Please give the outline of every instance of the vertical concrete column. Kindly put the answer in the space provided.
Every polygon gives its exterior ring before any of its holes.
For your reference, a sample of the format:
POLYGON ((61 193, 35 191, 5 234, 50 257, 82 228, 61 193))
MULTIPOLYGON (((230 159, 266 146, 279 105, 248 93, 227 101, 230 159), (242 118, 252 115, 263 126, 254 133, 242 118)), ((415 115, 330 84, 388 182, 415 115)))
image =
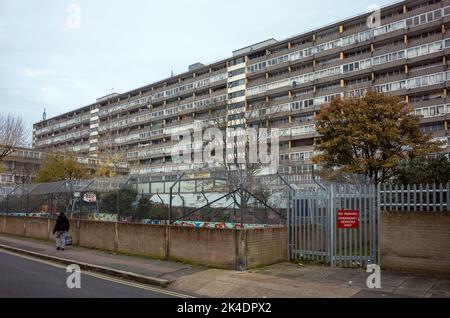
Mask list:
POLYGON ((23 230, 22 234, 23 232, 22 236, 25 237, 26 237, 26 218, 22 218, 23 222, 23 230))
POLYGON ((170 225, 164 225, 165 243, 165 259, 170 259, 170 225))
POLYGON ((76 228, 77 232, 76 243, 78 245, 80 245, 80 220, 78 219, 76 223, 76 228))
POLYGON ((235 269, 239 271, 245 271, 247 268, 247 230, 245 229, 237 229, 236 231, 235 229, 236 245, 236 264, 235 269))
POLYGON ((119 235, 118 228, 119 222, 115 222, 115 230, 114 247, 114 252, 116 253, 118 252, 119 240, 119 235))
POLYGON ((51 227, 50 218, 47 218, 47 240, 50 240, 51 234, 54 234, 52 233, 51 232, 51 227))

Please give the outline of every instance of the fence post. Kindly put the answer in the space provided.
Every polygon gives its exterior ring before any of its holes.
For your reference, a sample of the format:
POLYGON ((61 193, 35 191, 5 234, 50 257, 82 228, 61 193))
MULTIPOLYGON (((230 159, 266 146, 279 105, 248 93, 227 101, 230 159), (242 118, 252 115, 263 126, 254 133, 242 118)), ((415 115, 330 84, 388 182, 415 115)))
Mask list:
POLYGON ((381 203, 380 205, 381 199, 381 193, 380 189, 381 187, 379 183, 374 190, 376 191, 376 195, 377 215, 377 227, 378 231, 377 235, 377 239, 378 245, 377 243, 378 249, 377 262, 380 267, 381 265, 381 203))
POLYGON ((290 218, 291 210, 291 202, 292 198, 291 192, 291 188, 288 188, 288 193, 287 212, 287 260, 290 261, 291 259, 291 254, 290 252, 291 248, 290 244, 290 240, 291 228, 290 230, 291 224, 291 216, 290 218))
POLYGON ((49 202, 50 200, 49 209, 49 216, 50 218, 53 213, 52 211, 53 207, 52 208, 53 204, 53 194, 51 194, 50 197, 49 202))
MULTIPOLYGON (((245 200, 243 198, 243 194, 244 192, 241 187, 240 192, 240 217, 241 229, 245 228, 244 227, 244 223, 243 220, 244 209, 243 205, 245 200)), ((241 186, 242 188, 242 183, 241 186)))
POLYGON ((115 222, 115 230, 114 247, 114 252, 117 253, 119 248, 119 232, 118 230, 119 222, 115 222))
POLYGON ((332 267, 335 267, 334 252, 335 241, 334 243, 335 235, 335 214, 334 209, 335 211, 334 202, 334 185, 330 183, 330 190, 328 195, 329 205, 329 224, 330 228, 329 235, 329 244, 327 244, 327 245, 329 249, 328 256, 330 259, 330 263, 332 267))
POLYGON ((169 191, 169 196, 170 194, 169 201, 169 211, 168 213, 169 225, 173 224, 172 223, 172 208, 173 192, 173 188, 171 187, 169 191))
POLYGON ((117 193, 116 207, 117 213, 117 219, 119 222, 120 212, 120 190, 118 190, 117 193))

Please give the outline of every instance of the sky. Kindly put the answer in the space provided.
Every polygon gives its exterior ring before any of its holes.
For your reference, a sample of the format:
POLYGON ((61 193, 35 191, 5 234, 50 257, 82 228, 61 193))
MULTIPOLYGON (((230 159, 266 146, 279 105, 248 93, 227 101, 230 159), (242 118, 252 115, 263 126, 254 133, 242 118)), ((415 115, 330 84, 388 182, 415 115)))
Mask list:
POLYGON ((323 0, 317 1, 283 0, 119 0, 0 0, 0 115, 9 114, 22 117, 31 131, 33 123, 40 121, 45 107, 48 118, 94 103, 97 98, 113 92, 122 93, 168 77, 173 73, 177 74, 187 71, 188 65, 198 62, 206 64, 229 57, 234 50, 271 38, 279 40, 367 11, 368 6, 375 4, 382 6, 393 2, 382 0, 323 0))

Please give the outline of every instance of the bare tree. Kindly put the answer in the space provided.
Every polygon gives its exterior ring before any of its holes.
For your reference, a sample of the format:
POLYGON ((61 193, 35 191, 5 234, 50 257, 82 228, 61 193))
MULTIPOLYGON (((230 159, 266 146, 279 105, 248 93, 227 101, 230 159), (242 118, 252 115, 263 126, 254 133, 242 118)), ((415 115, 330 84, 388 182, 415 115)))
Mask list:
POLYGON ((11 154, 13 151, 19 147, 25 146, 29 135, 24 122, 22 118, 9 115, 5 117, 0 115, 0 161, 11 154))
POLYGON ((117 135, 115 135, 112 128, 108 126, 102 135, 100 141, 102 150, 99 154, 99 158, 102 162, 101 166, 97 170, 97 175, 104 177, 113 177, 117 175, 120 168, 121 163, 126 162, 126 152, 120 149, 119 145, 116 141, 117 135))
POLYGON ((17 163, 15 164, 13 169, 12 170, 13 173, 16 177, 16 183, 23 184, 27 184, 32 183, 33 179, 33 178, 39 169, 39 164, 38 164, 31 162, 24 162, 22 163, 17 163))
MULTIPOLYGON (((243 148, 236 147, 234 150, 235 159, 228 158, 226 148, 223 154, 223 162, 222 166, 226 173, 228 191, 232 192, 241 187, 241 191, 234 192, 231 196, 236 206, 244 209, 248 206, 249 202, 256 198, 266 205, 270 196, 270 192, 267 186, 258 182, 257 177, 265 166, 260 162, 250 162, 250 143, 255 142, 259 144, 263 137, 258 133, 255 140, 249 140, 249 136, 245 133, 250 127, 266 128, 270 128, 269 120, 270 116, 265 112, 268 105, 266 101, 248 106, 243 114, 242 123, 236 127, 243 129, 244 135, 238 140, 245 143, 243 148), (243 159, 239 164, 237 160, 239 156, 243 159), (239 150, 245 153, 238 153, 239 150)), ((221 122, 215 121, 213 125, 225 133, 228 126, 228 121, 221 122)), ((225 144, 225 148, 229 146, 225 144)))

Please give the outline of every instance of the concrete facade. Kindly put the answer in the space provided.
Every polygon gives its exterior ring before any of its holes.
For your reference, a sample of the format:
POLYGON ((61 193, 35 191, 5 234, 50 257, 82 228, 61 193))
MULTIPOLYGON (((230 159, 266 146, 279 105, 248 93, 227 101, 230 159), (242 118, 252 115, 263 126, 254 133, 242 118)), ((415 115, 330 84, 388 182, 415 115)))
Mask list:
MULTIPOLYGON (((300 163, 310 167, 310 160, 314 153, 314 144, 317 137, 313 118, 322 106, 337 96, 362 96, 370 89, 401 97, 410 103, 416 113, 423 116, 422 129, 448 144, 448 128, 450 73, 448 69, 450 53, 450 0, 410 0, 382 7, 380 26, 370 29, 367 23, 368 14, 361 15, 281 41, 270 40, 235 51, 233 57, 208 65, 198 64, 198 68, 122 94, 116 93, 98 99, 95 103, 35 124, 33 131, 34 147, 40 149, 62 149, 98 157, 111 150, 125 158, 134 174, 171 173, 199 168, 198 164, 174 165, 171 158, 172 134, 184 129, 193 129, 195 121, 201 121, 206 127, 224 123, 230 128, 244 124, 280 128, 280 163, 300 163)), ((443 152, 448 153, 450 148, 444 147, 443 152)))
MULTIPOLYGON (((39 151, 28 148, 18 148, 0 162, 0 200, 12 191, 17 184, 27 184, 32 182, 35 175, 41 166, 48 157, 49 153, 46 151, 39 151)), ((105 163, 97 158, 85 156, 75 156, 74 160, 85 168, 90 175, 95 175, 97 169, 105 163)), ((121 175, 129 173, 127 162, 120 162, 116 168, 117 174, 121 175)))

